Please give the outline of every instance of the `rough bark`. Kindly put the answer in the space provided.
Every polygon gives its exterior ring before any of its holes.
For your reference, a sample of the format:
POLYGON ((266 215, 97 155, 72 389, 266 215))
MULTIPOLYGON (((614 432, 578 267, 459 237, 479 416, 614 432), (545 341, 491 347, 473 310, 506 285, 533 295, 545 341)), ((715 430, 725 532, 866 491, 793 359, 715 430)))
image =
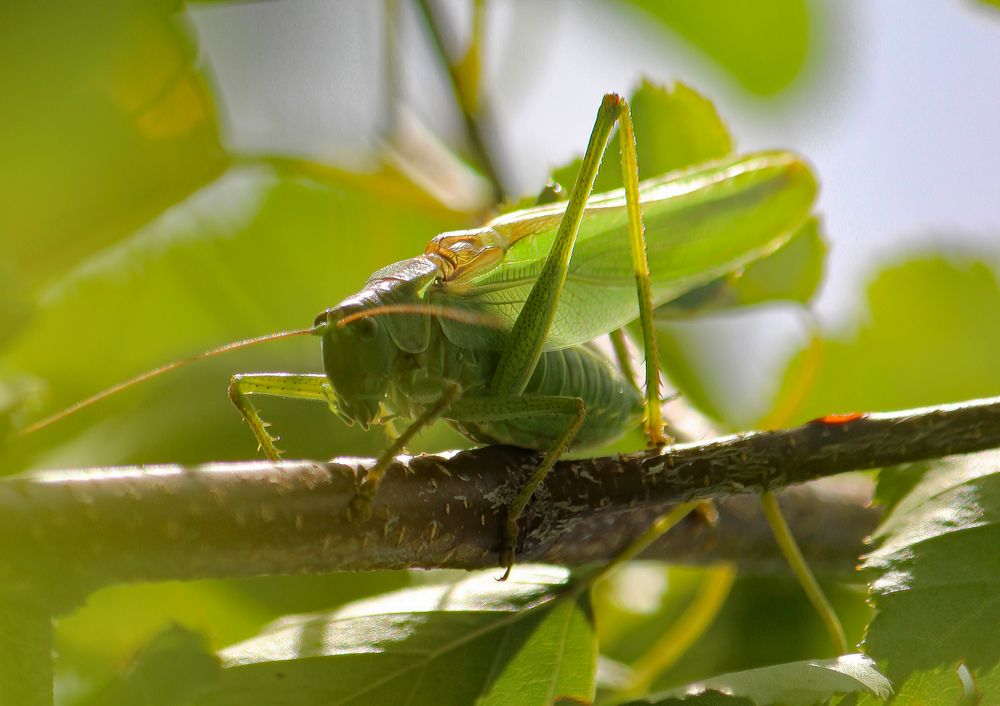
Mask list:
MULTIPOLYGON (((344 511, 368 462, 360 458, 329 462, 252 463, 48 472, 0 481, 0 582, 9 587, 59 586, 74 593, 112 582, 411 567, 473 568, 495 565, 502 512, 539 459, 534 453, 501 446, 454 454, 403 458, 391 468, 367 522, 351 522, 344 511)), ((538 494, 522 524, 520 561, 551 561, 573 565, 609 559, 668 505, 690 499, 717 499, 775 489, 842 472, 1000 447, 1000 399, 905 412, 819 420, 789 430, 747 433, 638 454, 560 462, 538 494)), ((659 556, 685 561, 738 560, 751 567, 771 567, 775 558, 751 497, 722 501, 718 523, 694 516, 653 550, 659 556)), ((783 500, 808 557, 829 570, 852 567, 864 537, 877 515, 865 507, 863 492, 833 501, 829 491, 799 493, 783 500)))

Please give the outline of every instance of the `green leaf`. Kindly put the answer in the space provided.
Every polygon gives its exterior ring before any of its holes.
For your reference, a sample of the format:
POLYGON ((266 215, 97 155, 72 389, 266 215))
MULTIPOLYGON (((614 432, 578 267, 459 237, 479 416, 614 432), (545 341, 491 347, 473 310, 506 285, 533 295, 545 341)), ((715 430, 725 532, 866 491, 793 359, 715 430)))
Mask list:
POLYGON ((816 291, 821 281, 826 250, 826 244, 820 232, 818 219, 812 217, 777 251, 750 264, 742 271, 710 283, 658 308, 655 313, 658 320, 677 320, 709 312, 775 301, 808 303, 816 291))
POLYGON ((661 0, 622 0, 640 9, 702 51, 724 69, 747 90, 754 94, 769 95, 781 92, 792 84, 806 66, 811 36, 816 33, 806 0, 772 0, 748 3, 731 0, 700 0, 696 2, 665 2, 661 0))
POLYGON ((124 0, 111 0, 94 5, 61 2, 57 8, 24 3, 4 13, 4 40, 0 45, 0 65, 19 67, 0 76, 0 89, 6 109, 0 113, 0 133, 4 139, 4 167, 0 172, 0 191, 5 199, 0 213, 0 252, 13 263, 25 285, 34 288, 76 264, 87 255, 120 238, 223 172, 228 159, 221 145, 213 98, 198 64, 199 54, 193 33, 178 14, 182 9, 180 0, 136 3, 124 0))
POLYGON ((727 416, 712 392, 710 377, 702 363, 701 348, 684 344, 685 331, 672 323, 716 312, 772 302, 808 303, 817 290, 822 279, 826 248, 825 240, 820 232, 818 219, 810 218, 788 242, 772 254, 751 263, 742 271, 714 281, 656 309, 655 316, 658 323, 656 330, 661 363, 675 388, 694 406, 713 419, 725 420, 727 416))
POLYGON ((631 102, 636 139, 639 146, 637 155, 641 179, 651 178, 664 173, 724 156, 733 151, 733 142, 728 130, 711 101, 681 82, 674 83, 673 90, 644 79, 632 97, 631 102))
POLYGON ((215 706, 262 703, 274 706, 318 703, 467 705, 546 705, 560 697, 588 703, 595 695, 596 641, 586 592, 572 592, 569 571, 552 567, 519 565, 508 583, 497 583, 496 572, 480 572, 450 583, 400 591, 350 604, 330 613, 287 617, 257 637, 221 651, 224 671, 219 686, 197 703, 215 706))
POLYGON ((775 404, 785 425, 835 412, 880 411, 918 407, 1000 394, 1000 371, 995 353, 1000 349, 1000 286, 993 268, 971 256, 927 254, 885 268, 868 287, 868 308, 857 315, 855 326, 828 333, 790 361, 775 404))
MULTIPOLYGON (((966 702, 961 701, 964 690, 955 668, 915 673, 897 688, 892 703, 897 705, 950 704, 958 705, 965 704, 970 706, 978 701, 966 702)), ((855 706, 881 706, 885 701, 873 695, 862 695, 855 706)))
POLYGON ((29 289, 20 275, 12 254, 6 253, 2 243, 0 243, 0 282, 4 283, 3 294, 0 298, 0 350, 19 333, 20 329, 29 321, 32 307, 29 289))
MULTIPOLYGON (((637 149, 637 156, 640 179, 650 179, 670 171, 694 165, 727 155, 733 150, 733 144, 727 129, 711 102, 684 84, 677 82, 672 89, 644 80, 630 98, 637 149)), ((619 146, 616 138, 606 153, 594 187, 596 193, 608 191, 622 187, 619 146)), ((570 164, 554 170, 552 179, 569 191, 575 181, 582 162, 578 159, 570 164)))
POLYGON ((207 648, 205 637, 181 627, 176 626, 167 629, 155 637, 138 655, 125 677, 86 703, 90 706, 177 706, 188 703, 217 679, 219 675, 219 661, 207 648))
POLYGON ((997 696, 1000 692, 1000 662, 987 669, 979 669, 973 674, 968 674, 969 679, 962 679, 958 670, 953 670, 948 674, 954 679, 960 680, 964 700, 961 706, 970 706, 974 704, 997 702, 997 696))
POLYGON ((71 614, 61 618, 59 624, 59 652, 70 659, 84 660, 92 674, 101 675, 118 670, 123 662, 172 625, 179 629, 198 630, 211 625, 209 648, 214 649, 254 634, 259 627, 276 616, 254 601, 242 596, 230 583, 209 581, 184 582, 130 583, 107 586, 90 594, 85 604, 71 614))
MULTIPOLYGON (((779 704, 786 706, 805 706, 826 700, 836 695, 858 693, 872 693, 884 699, 892 694, 891 684, 878 670, 871 659, 861 654, 851 654, 828 660, 813 660, 781 664, 718 676, 633 703, 662 706, 684 699, 683 703, 689 703, 685 696, 700 696, 705 699, 713 692, 735 697, 743 697, 758 705, 779 704)), ((692 703, 711 703, 715 701, 694 699, 692 703)))
POLYGON ((889 514, 899 501, 907 495, 919 482, 932 465, 933 462, 920 462, 888 467, 880 470, 877 486, 872 500, 882 507, 885 515, 889 514))
MULTIPOLYGON (((887 669, 889 677, 901 684, 913 673, 952 667, 963 660, 974 676, 994 669, 1000 661, 1000 641, 997 637, 995 616, 1000 608, 1000 482, 1000 450, 977 454, 951 458, 935 463, 897 503, 872 537, 879 547, 864 560, 863 568, 876 574, 870 586, 877 613, 865 637, 866 651, 887 669)), ((902 490, 894 481, 892 491, 902 490)), ((881 491, 892 500, 891 492, 881 491)))

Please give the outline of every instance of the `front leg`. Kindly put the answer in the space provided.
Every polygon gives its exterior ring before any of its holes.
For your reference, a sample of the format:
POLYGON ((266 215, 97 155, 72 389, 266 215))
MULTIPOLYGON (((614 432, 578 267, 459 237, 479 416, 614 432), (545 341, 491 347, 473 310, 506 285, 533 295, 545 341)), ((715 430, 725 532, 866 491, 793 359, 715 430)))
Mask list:
POLYGON ((405 450, 407 444, 422 430, 438 419, 461 396, 461 387, 456 383, 449 383, 440 398, 428 408, 394 440, 390 447, 383 452, 372 467, 366 472, 358 493, 352 500, 349 506, 349 516, 355 520, 364 520, 371 516, 371 504, 393 459, 405 450))
POLYGON ((263 420, 258 411, 249 399, 249 395, 264 395, 296 399, 303 399, 324 401, 331 405, 334 398, 332 387, 324 374, 312 374, 268 373, 270 374, 237 374, 232 377, 228 390, 229 398, 250 427, 258 443, 258 447, 270 461, 279 461, 282 451, 275 446, 278 438, 268 431, 269 424, 263 420))

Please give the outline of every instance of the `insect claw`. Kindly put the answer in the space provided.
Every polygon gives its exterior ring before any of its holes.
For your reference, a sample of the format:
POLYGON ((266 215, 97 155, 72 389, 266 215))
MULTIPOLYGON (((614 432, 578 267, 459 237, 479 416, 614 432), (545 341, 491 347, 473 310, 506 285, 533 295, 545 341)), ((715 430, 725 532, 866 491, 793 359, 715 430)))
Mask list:
POLYGON ((353 497, 348 506, 347 511, 348 519, 353 522, 362 522, 368 520, 372 515, 372 501, 370 497, 362 494, 358 494, 353 497))
POLYGON ((495 580, 499 582, 505 582, 510 577, 514 562, 514 550, 508 547, 505 547, 500 556, 499 565, 505 569, 503 575, 495 580))

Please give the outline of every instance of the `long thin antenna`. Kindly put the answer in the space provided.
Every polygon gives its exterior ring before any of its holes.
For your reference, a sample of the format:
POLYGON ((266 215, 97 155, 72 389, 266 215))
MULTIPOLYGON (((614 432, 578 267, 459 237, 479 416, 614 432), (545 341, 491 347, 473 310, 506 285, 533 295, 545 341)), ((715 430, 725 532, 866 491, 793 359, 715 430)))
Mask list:
POLYGON ((279 332, 234 342, 174 361, 163 366, 142 373, 128 380, 116 384, 78 402, 50 416, 35 422, 16 432, 15 436, 20 437, 34 433, 78 412, 104 399, 112 396, 126 389, 176 369, 204 359, 267 342, 320 333, 328 326, 324 323, 310 328, 279 332))
POLYGON ((336 327, 342 327, 357 320, 385 315, 414 314, 431 315, 456 321, 490 328, 503 329, 505 324, 501 318, 488 313, 446 306, 430 304, 389 304, 361 310, 345 316, 336 321, 336 327))

